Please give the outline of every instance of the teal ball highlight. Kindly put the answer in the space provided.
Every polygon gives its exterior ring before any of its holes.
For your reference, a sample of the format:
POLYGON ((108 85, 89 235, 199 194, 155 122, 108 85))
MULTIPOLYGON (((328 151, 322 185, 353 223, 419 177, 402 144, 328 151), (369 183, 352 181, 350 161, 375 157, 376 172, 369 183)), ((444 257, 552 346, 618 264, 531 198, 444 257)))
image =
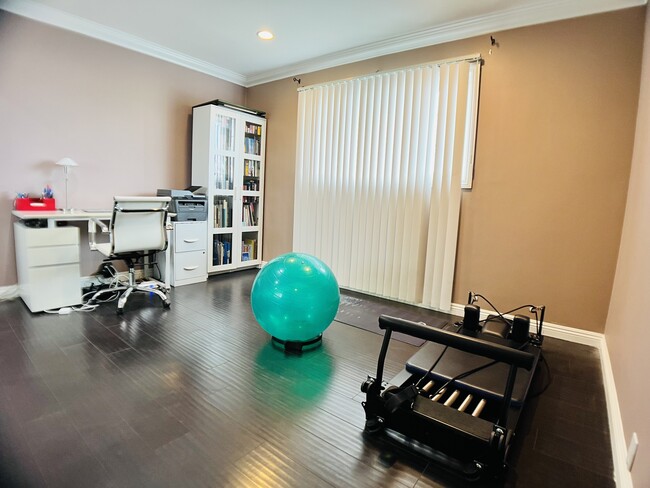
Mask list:
POLYGON ((251 304, 254 315, 261 327, 273 337, 285 341, 305 342, 319 337, 335 318, 339 306, 340 296, 338 283, 330 268, 317 258, 308 254, 296 253, 289 253, 277 257, 265 265, 256 276, 251 291, 251 304))

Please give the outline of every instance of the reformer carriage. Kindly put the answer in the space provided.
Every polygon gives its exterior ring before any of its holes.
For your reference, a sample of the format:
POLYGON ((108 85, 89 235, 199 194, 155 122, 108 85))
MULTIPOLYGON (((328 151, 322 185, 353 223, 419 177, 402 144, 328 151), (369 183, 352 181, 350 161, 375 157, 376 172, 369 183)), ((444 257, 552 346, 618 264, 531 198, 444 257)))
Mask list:
POLYGON ((375 378, 369 376, 360 389, 367 394, 363 404, 366 414, 365 434, 381 435, 417 451, 440 464, 444 468, 471 480, 486 477, 499 477, 504 471, 508 454, 541 354, 544 307, 526 306, 515 309, 527 308, 537 316, 537 330, 529 333, 530 317, 516 314, 514 319, 506 319, 501 313, 479 321, 480 309, 472 303, 481 295, 470 294, 470 304, 466 306, 464 319, 455 331, 437 329, 423 324, 385 315, 379 316, 379 327, 385 331, 375 378), (406 362, 405 369, 387 383, 383 379, 384 364, 392 332, 399 332, 430 341, 406 362))

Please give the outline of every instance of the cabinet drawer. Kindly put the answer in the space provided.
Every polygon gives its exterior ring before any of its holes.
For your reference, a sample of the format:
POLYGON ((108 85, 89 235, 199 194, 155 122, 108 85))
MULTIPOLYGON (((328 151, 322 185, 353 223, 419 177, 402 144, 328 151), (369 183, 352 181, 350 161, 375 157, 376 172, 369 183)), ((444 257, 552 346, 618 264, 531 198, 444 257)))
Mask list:
POLYGON ((207 257, 205 251, 193 251, 191 252, 182 253, 174 255, 174 280, 182 280, 200 277, 207 275, 207 257))
POLYGON ((79 227, 41 228, 28 228, 23 225, 22 230, 24 234, 24 247, 30 248, 39 247, 46 247, 72 245, 79 246, 79 227))
POLYGON ((31 311, 36 312, 81 304, 80 271, 78 263, 53 266, 32 267, 28 271, 26 282, 21 284, 21 296, 31 311))
POLYGON ((192 222, 190 223, 177 223, 174 227, 174 244, 176 253, 182 253, 192 251, 205 250, 207 243, 207 224, 204 222, 192 222))
POLYGON ((63 264, 79 263, 79 247, 75 245, 73 246, 37 247, 26 249, 27 261, 29 267, 47 266, 63 264))

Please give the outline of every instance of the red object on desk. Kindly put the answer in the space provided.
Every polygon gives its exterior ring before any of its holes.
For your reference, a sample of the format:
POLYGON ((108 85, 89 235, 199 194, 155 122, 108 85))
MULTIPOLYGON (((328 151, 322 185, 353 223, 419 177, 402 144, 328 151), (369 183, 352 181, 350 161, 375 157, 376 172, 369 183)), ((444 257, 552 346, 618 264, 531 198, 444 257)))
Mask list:
POLYGON ((56 210, 55 198, 16 198, 14 202, 15 210, 23 211, 27 211, 32 210, 36 211, 40 210, 41 211, 56 210))

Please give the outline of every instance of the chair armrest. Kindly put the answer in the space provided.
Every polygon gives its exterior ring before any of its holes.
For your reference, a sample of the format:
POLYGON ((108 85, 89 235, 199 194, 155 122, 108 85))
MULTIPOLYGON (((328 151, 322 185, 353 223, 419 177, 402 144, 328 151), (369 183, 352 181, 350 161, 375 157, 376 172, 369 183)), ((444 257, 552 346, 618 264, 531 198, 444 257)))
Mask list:
POLYGON ((108 226, 98 218, 92 218, 88 220, 88 226, 89 244, 90 250, 96 250, 96 244, 97 246, 96 237, 97 228, 95 227, 99 226, 102 233, 109 233, 110 231, 108 226))

